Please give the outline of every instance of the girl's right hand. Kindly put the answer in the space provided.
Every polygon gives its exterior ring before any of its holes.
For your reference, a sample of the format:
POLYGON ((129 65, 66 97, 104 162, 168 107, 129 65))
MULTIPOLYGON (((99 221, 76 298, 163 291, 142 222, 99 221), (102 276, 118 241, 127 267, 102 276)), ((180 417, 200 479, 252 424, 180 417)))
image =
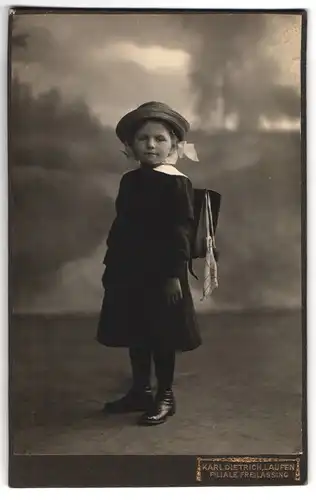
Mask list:
POLYGON ((171 305, 171 304, 175 304, 180 300, 182 299, 183 295, 180 280, 177 278, 169 278, 165 286, 165 292, 168 304, 171 305))

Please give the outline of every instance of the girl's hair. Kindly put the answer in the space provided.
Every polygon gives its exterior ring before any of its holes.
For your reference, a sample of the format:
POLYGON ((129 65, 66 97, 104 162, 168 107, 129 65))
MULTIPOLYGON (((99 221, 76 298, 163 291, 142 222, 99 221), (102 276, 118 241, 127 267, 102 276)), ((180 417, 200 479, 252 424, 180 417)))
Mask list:
POLYGON ((130 136, 128 140, 128 144, 131 148, 133 146, 134 140, 137 133, 144 124, 150 121, 160 123, 167 129, 171 137, 173 147, 174 146, 180 141, 180 139, 173 128, 172 127, 167 121, 158 119, 151 118, 149 119, 145 119, 138 124, 137 128, 134 129, 130 136))

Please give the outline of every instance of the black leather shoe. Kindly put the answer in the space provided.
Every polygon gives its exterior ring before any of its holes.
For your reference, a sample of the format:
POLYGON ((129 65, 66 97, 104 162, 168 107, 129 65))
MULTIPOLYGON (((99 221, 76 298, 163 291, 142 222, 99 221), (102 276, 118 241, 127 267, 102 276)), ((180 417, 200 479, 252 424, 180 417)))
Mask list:
POLYGON ((103 412, 108 413, 124 413, 142 411, 148 411, 152 407, 153 403, 153 398, 151 388, 148 387, 143 390, 140 390, 132 388, 126 395, 119 399, 114 401, 105 403, 103 408, 103 412))
POLYGON ((165 422, 169 416, 174 416, 176 409, 176 404, 174 396, 172 390, 168 390, 163 392, 162 394, 157 394, 155 401, 152 407, 145 414, 141 416, 138 422, 138 425, 147 426, 157 425, 161 424, 165 422))

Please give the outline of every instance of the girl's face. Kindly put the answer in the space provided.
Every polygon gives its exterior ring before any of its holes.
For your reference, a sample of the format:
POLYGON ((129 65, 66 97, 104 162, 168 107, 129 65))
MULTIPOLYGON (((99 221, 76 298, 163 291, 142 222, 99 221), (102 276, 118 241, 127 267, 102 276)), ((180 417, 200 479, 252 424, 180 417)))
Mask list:
POLYGON ((135 156, 142 164, 155 165, 163 163, 169 155, 174 150, 175 144, 175 138, 172 137, 168 129, 161 123, 153 121, 146 121, 136 133, 134 139, 132 148, 135 156))

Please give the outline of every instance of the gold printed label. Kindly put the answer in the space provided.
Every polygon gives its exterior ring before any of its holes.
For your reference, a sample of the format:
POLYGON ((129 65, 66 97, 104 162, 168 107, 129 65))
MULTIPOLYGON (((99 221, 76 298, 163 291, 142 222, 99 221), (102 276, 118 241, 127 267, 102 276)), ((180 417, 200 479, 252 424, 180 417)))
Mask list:
POLYGON ((266 480, 277 481, 275 480, 286 481, 291 480, 300 481, 301 477, 300 464, 300 457, 287 458, 264 457, 244 457, 206 458, 198 457, 196 469, 196 481, 200 482, 214 480, 248 480, 258 481, 266 480))

